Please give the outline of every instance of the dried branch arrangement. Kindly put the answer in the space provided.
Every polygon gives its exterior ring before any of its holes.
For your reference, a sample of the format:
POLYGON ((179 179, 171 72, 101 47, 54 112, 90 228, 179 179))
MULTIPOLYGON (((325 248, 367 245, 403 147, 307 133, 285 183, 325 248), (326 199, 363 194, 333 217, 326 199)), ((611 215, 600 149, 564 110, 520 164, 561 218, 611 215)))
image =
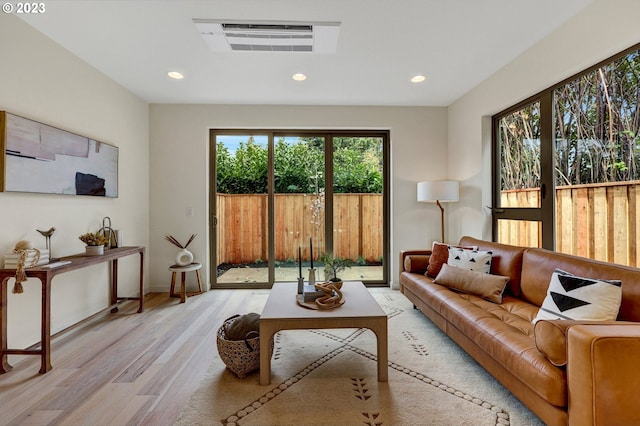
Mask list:
POLYGON ((186 244, 182 245, 177 239, 170 235, 166 236, 165 235, 165 239, 171 243, 179 248, 184 249, 186 249, 190 243, 194 240, 197 235, 198 234, 192 234, 186 244))

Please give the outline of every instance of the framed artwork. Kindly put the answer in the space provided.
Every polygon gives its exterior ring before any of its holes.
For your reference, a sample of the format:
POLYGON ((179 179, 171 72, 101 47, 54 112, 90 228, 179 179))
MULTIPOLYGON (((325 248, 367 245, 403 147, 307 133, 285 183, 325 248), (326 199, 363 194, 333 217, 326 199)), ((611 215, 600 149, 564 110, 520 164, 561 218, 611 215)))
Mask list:
POLYGON ((0 190, 6 192, 21 192, 118 197, 118 147, 72 133, 0 110, 0 150, 2 154, 0 161, 0 190))

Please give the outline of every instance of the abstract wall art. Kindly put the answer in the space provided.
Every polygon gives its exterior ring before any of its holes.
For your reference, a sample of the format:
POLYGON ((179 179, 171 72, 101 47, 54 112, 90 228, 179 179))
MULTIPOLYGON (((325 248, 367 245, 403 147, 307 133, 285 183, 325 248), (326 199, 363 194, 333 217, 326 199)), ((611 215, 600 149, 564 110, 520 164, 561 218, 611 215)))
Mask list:
POLYGON ((6 112, 0 110, 0 150, 3 154, 0 159, 0 190, 6 192, 23 192, 57 194, 84 195, 114 197, 118 197, 118 147, 69 132, 6 112))

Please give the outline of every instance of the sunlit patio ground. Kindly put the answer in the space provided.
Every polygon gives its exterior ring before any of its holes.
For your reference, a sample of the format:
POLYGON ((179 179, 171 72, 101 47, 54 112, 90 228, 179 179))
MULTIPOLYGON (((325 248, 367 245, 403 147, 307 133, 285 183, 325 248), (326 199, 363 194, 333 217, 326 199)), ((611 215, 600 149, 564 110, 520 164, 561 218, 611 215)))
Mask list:
MULTIPOLYGON (((248 267, 230 268, 216 279, 218 283, 241 283, 266 282, 268 275, 268 268, 248 267)), ((375 280, 382 280, 382 266, 353 266, 339 273, 338 276, 346 281, 375 280)), ((294 267, 280 267, 275 270, 276 281, 289 281, 296 282, 298 275, 298 268, 294 267)), ((324 280, 324 276, 323 271, 316 270, 316 280, 324 280)), ((306 281, 308 278, 308 270, 306 267, 303 271, 303 275, 306 281)))

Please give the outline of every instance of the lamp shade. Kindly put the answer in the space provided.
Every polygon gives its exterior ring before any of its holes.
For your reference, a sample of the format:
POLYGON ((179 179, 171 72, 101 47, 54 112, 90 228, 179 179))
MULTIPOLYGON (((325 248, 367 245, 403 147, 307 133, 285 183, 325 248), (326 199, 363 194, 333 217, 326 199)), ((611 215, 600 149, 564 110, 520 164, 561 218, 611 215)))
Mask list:
POLYGON ((427 181, 419 182, 417 188, 417 201, 422 202, 434 202, 438 201, 443 202, 453 202, 459 200, 459 181, 442 180, 440 181, 427 181))

